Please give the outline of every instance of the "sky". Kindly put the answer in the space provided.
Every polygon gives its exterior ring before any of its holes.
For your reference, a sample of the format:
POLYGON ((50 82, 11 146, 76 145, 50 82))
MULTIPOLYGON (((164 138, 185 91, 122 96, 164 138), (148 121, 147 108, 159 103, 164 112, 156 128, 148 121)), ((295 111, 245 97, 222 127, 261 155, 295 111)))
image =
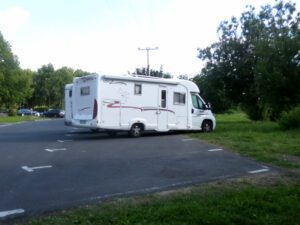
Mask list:
POLYGON ((175 76, 184 74, 191 76, 198 74, 203 66, 203 62, 197 58, 198 48, 205 48, 217 40, 217 28, 221 21, 228 20, 233 16, 239 17, 249 4, 257 8, 268 3, 273 5, 274 0, 159 0, 16 0, 0 0, 0 30, 5 39, 10 43, 13 52, 18 58, 22 68, 35 70, 51 62, 57 70, 64 66, 102 74, 125 74, 135 71, 135 68, 146 67, 147 62, 146 51, 139 51, 138 48, 158 47, 158 50, 150 51, 150 68, 158 70, 162 67, 164 72, 170 73, 175 76))

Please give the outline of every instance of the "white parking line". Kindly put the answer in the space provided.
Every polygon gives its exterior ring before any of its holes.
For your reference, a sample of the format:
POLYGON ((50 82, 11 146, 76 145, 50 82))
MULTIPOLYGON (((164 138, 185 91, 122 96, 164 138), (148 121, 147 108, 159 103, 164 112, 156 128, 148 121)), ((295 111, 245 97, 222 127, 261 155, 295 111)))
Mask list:
POLYGON ((133 194, 157 191, 161 190, 165 190, 169 188, 173 188, 173 187, 189 185, 194 183, 194 181, 186 181, 182 182, 174 183, 167 185, 159 186, 155 186, 147 188, 134 190, 123 192, 119 192, 112 194, 107 194, 88 198, 85 200, 99 200, 104 199, 121 196, 125 195, 129 195, 133 194))
POLYGON ((251 171, 248 171, 248 173, 253 174, 265 172, 268 172, 270 170, 266 168, 264 169, 255 170, 251 171))
POLYGON ((23 209, 13 209, 15 210, 1 211, 0 212, 0 218, 5 218, 3 217, 9 216, 15 214, 20 214, 25 212, 25 210, 23 209))
POLYGON ((11 126, 11 124, 0 124, 0 128, 3 127, 11 126))
POLYGON ((74 135, 71 134, 65 134, 66 137, 70 137, 74 135))
POLYGON ((211 150, 207 150, 210 152, 223 151, 223 149, 209 149, 211 150))
POLYGON ((52 168, 52 165, 48 165, 44 166, 40 166, 34 167, 22 166, 21 168, 28 172, 34 172, 34 170, 42 169, 51 168, 52 168))
POLYGON ((57 140, 57 142, 61 143, 73 141, 74 140, 57 140))
POLYGON ((51 152, 60 151, 64 151, 68 149, 66 148, 61 148, 57 149, 43 149, 46 151, 51 152))
POLYGON ((192 141, 194 140, 192 139, 182 139, 183 142, 192 141))

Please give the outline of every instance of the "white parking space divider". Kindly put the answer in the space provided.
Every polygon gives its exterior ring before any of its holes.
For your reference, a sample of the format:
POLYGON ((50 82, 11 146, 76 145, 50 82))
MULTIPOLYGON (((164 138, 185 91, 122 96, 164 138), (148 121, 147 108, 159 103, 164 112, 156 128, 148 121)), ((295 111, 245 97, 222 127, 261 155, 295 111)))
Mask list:
POLYGON ((57 140, 57 142, 62 143, 66 142, 70 142, 74 140, 57 140))
POLYGON ((34 172, 34 170, 42 169, 51 168, 52 168, 52 165, 47 165, 45 166, 40 166, 34 167, 22 166, 21 168, 26 171, 29 172, 34 172))
POLYGON ((68 149, 66 148, 51 149, 47 149, 49 148, 45 149, 45 151, 51 152, 60 151, 65 151, 68 149))
POLYGON ((223 151, 223 149, 211 149, 207 151, 212 152, 223 151))
POLYGON ((195 139, 182 139, 183 142, 193 141, 195 139))
POLYGON ((247 171, 249 172, 247 173, 254 174, 260 173, 267 172, 270 170, 267 168, 263 168, 265 169, 260 169, 251 171, 247 171))
POLYGON ((15 210, 1 211, 0 212, 0 218, 2 218, 16 214, 20 214, 25 212, 25 210, 23 209, 13 209, 15 210))

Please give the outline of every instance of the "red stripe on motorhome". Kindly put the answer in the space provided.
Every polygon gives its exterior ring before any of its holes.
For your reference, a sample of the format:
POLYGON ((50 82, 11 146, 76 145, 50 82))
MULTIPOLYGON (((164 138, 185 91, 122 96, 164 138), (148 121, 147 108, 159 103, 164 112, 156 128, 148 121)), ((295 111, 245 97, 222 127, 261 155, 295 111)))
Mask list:
POLYGON ((175 112, 174 111, 162 108, 152 107, 154 108, 139 107, 129 106, 125 106, 117 105, 115 104, 120 104, 119 100, 114 102, 107 105, 108 108, 120 108, 135 109, 143 111, 157 111, 157 110, 170 112, 175 114, 175 112))

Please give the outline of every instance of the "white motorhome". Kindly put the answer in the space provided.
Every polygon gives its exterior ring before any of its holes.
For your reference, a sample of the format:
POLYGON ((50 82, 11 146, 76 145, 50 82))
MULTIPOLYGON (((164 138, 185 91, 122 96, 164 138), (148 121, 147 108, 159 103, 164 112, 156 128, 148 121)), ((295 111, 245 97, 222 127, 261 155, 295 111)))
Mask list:
POLYGON ((65 118, 65 125, 70 126, 72 123, 72 104, 73 84, 66 84, 65 87, 65 118))
POLYGON ((200 96, 198 87, 192 82, 187 80, 158 78, 142 76, 129 76, 131 75, 119 76, 93 74, 83 77, 75 78, 73 84, 73 102, 72 100, 73 111, 72 126, 83 127, 94 129, 103 129, 112 134, 121 130, 129 131, 132 136, 140 136, 143 131, 150 130, 161 131, 163 132, 173 130, 200 130, 208 132, 214 130, 216 125, 215 119, 210 109, 200 96))

